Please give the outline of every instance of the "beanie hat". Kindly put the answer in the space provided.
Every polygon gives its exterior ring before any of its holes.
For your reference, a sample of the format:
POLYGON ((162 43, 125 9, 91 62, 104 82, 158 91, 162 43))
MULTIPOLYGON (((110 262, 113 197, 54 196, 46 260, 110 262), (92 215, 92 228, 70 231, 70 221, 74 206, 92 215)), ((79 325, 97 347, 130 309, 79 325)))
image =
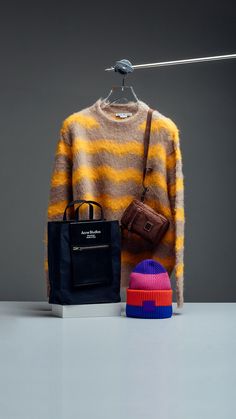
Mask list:
POLYGON ((129 289, 127 287, 126 317, 155 318, 167 318, 172 316, 172 290, 169 276, 165 268, 158 262, 152 259, 145 259, 136 265, 130 275, 129 289))

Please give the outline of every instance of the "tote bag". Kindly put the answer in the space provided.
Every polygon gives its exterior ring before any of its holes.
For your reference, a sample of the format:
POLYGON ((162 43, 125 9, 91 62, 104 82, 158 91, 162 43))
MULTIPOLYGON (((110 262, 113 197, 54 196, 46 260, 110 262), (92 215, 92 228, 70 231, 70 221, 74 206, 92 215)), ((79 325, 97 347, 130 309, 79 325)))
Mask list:
POLYGON ((48 221, 47 225, 48 231, 48 262, 50 289, 49 303, 66 305, 120 302, 121 248, 121 232, 120 225, 118 220, 108 220, 104 219, 103 208, 97 201, 75 200, 69 203, 65 209, 62 220, 52 221, 48 221), (85 204, 89 204, 89 219, 79 219, 79 208, 85 204), (67 220, 66 213, 68 208, 73 206, 78 203, 81 205, 75 210, 75 220, 67 220), (94 205, 100 208, 101 217, 97 219, 93 218, 94 210, 94 205))

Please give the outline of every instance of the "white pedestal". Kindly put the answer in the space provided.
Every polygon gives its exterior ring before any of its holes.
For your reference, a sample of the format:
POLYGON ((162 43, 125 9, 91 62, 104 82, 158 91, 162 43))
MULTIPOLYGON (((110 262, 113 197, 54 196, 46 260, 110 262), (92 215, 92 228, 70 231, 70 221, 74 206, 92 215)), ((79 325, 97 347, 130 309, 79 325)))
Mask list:
POLYGON ((92 304, 70 305, 63 305, 51 304, 52 310, 52 314, 55 316, 65 318, 70 318, 93 317, 107 317, 122 316, 122 309, 124 310, 125 303, 119 302, 117 303, 108 303, 92 304))

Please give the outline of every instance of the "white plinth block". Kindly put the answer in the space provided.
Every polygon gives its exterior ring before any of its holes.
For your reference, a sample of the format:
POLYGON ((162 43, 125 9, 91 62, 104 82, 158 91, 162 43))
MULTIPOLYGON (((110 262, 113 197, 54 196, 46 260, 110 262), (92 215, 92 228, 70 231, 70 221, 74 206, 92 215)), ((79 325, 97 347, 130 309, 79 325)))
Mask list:
POLYGON ((106 303, 92 304, 70 305, 63 305, 53 304, 51 305, 52 309, 52 314, 58 317, 68 318, 93 317, 108 317, 121 316, 122 305, 121 301, 117 303, 106 303))

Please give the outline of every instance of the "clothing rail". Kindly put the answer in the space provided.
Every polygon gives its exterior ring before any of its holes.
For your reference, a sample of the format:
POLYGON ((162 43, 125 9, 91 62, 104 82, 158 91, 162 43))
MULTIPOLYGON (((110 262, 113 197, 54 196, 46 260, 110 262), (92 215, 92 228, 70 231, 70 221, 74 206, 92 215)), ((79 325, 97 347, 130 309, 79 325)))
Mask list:
MULTIPOLYGON (((123 60, 116 62, 119 63, 123 61, 126 61, 126 66, 128 62, 129 63, 131 68, 127 72, 124 68, 123 71, 123 75, 134 70, 132 69, 140 69, 158 67, 167 66, 178 65, 194 63, 212 61, 231 59, 232 59, 236 58, 236 54, 230 54, 226 55, 212 56, 207 57, 195 58, 179 60, 171 61, 161 62, 146 64, 133 65, 127 60, 123 60)), ((106 68, 105 71, 120 71, 116 69, 115 70, 115 65, 114 67, 106 68)))

